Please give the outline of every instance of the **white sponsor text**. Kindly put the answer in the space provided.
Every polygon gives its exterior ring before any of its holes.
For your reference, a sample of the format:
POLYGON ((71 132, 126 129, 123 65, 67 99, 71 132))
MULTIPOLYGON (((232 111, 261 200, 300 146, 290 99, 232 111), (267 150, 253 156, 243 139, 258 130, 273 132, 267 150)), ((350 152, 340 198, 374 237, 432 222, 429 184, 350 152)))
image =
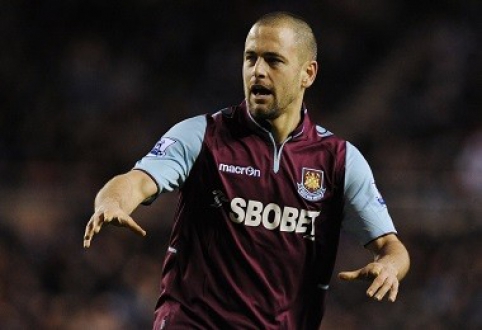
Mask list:
POLYGON ((259 169, 256 169, 251 166, 247 166, 243 167, 244 166, 229 165, 221 163, 220 165, 219 163, 219 171, 224 172, 237 174, 250 176, 259 177, 261 176, 261 173, 259 169))
POLYGON ((293 232, 303 234, 307 234, 314 238, 315 230, 314 222, 321 212, 313 211, 286 206, 282 207, 274 203, 270 203, 265 205, 259 201, 251 200, 246 201, 245 199, 237 197, 230 202, 231 210, 229 216, 232 221, 239 224, 244 223, 245 226, 262 226, 269 230, 273 230, 278 229, 283 232, 293 232), (310 227, 310 232, 307 231, 310 227))

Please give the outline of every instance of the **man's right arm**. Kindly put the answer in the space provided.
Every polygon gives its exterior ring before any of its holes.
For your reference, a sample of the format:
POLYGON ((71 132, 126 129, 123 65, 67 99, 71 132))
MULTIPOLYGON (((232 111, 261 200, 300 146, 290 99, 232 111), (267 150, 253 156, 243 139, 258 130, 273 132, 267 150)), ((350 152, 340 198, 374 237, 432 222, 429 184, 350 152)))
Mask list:
POLYGON ((95 211, 86 226, 83 244, 85 248, 89 248, 94 235, 98 234, 104 225, 111 224, 122 227, 126 227, 138 234, 145 236, 146 232, 134 221, 130 215, 138 206, 139 204, 158 193, 158 186, 151 177, 142 171, 136 170, 132 170, 126 173, 116 176, 107 182, 101 190, 97 194, 95 200, 95 211))
POLYGON ((151 203, 158 194, 179 188, 187 178, 191 169, 201 150, 207 125, 207 119, 205 115, 200 115, 185 120, 175 125, 164 134, 151 151, 136 164, 133 170, 113 178, 99 191, 95 199, 95 212, 87 224, 84 237, 84 248, 90 247, 93 236, 99 233, 103 226, 109 224, 126 227, 143 236, 146 232, 129 216, 142 202, 151 203))

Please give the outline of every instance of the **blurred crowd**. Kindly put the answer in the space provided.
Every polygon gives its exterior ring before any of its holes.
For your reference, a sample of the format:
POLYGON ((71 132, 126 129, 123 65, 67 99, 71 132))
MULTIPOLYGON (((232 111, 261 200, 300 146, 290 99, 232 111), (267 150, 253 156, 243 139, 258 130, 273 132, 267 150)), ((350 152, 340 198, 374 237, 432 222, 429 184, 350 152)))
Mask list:
MULTIPOLYGON (((138 208, 133 215, 148 231, 146 239, 113 227, 96 237, 90 250, 82 249, 83 228, 91 215, 95 193, 111 176, 129 170, 140 157, 147 153, 166 129, 185 117, 214 111, 243 101, 241 70, 244 39, 251 24, 262 14, 274 10, 289 10, 306 18, 312 25, 320 45, 320 75, 307 94, 306 103, 317 123, 356 144, 368 159, 402 238, 412 255, 412 270, 400 289, 399 300, 394 304, 372 302, 365 297, 366 284, 348 284, 333 280, 324 329, 481 329, 482 321, 482 189, 482 3, 477 0, 458 1, 382 0, 359 1, 341 0, 311 1, 266 0, 202 1, 79 1, 0 1, 0 329, 61 329, 72 330, 149 329, 157 296, 160 271, 176 201, 175 194, 160 197, 152 206, 138 208)), ((357 268, 372 256, 343 235, 336 270, 357 268)))

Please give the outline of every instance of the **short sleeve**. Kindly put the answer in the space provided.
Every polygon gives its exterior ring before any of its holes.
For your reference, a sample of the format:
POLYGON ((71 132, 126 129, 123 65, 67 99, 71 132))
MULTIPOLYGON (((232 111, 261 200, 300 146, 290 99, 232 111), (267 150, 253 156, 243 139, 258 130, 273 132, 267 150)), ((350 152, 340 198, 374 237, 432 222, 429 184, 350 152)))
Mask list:
POLYGON ((182 186, 189 174, 201 150, 207 123, 205 115, 201 115, 184 120, 178 123, 166 132, 154 146, 152 150, 135 164, 134 169, 143 171, 152 177, 158 186, 158 193, 162 193, 166 191, 172 191, 182 186))
POLYGON ((385 202, 377 188, 372 171, 366 160, 357 148, 347 141, 346 158, 345 181, 345 197, 344 216, 342 224, 342 228, 347 232, 353 235, 361 244, 365 245, 377 238, 390 233, 396 233, 396 229, 390 216, 385 202))

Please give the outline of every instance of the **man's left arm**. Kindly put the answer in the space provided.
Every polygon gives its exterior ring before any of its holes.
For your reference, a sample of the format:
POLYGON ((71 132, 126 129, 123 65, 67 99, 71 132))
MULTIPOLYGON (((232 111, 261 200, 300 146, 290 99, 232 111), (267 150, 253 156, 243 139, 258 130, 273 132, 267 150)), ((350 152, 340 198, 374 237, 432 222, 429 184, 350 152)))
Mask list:
POLYGON ((388 300, 392 302, 396 301, 400 282, 406 275, 410 267, 410 260, 408 252, 404 245, 395 234, 391 234, 377 238, 366 246, 374 255, 374 261, 357 270, 341 272, 337 275, 340 279, 348 281, 357 280, 365 280, 372 281, 367 291, 368 296, 380 301, 388 294, 388 300))

